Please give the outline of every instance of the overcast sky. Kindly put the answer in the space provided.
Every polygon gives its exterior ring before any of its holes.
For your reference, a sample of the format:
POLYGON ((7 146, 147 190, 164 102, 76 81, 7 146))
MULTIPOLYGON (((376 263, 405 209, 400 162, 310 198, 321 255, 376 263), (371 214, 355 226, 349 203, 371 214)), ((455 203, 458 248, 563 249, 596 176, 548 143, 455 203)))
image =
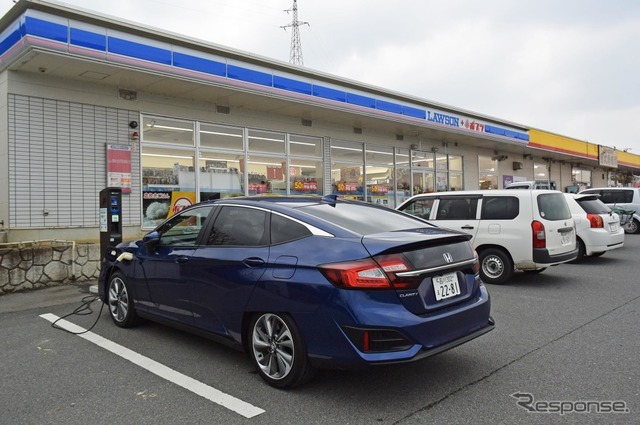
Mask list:
MULTIPOLYGON (((298 0, 299 20, 311 24, 300 27, 304 66, 311 69, 544 130, 579 139, 640 153, 640 0, 403 0, 298 0)), ((294 0, 66 0, 67 4, 282 61, 289 61, 291 30, 279 28, 292 22, 292 15, 283 11, 292 7, 294 0)), ((0 0, 0 15, 12 6, 12 0, 0 0)))

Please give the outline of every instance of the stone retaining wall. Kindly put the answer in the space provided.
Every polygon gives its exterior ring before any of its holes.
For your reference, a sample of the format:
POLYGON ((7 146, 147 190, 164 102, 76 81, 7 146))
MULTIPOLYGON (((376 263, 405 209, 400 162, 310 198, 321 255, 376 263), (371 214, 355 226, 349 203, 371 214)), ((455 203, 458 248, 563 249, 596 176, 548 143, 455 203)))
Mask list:
POLYGON ((60 285, 72 282, 95 280, 99 277, 100 265, 101 261, 99 244, 75 244, 65 241, 55 241, 57 242, 43 243, 35 242, 7 244, 0 245, 0 295, 23 290, 27 290, 60 285))

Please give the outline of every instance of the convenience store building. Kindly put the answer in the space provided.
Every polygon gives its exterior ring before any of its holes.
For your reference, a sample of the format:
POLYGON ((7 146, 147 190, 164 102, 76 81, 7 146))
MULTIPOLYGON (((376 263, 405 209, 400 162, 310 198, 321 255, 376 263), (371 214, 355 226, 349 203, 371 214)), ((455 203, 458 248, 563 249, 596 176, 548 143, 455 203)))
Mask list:
POLYGON ((53 2, 20 0, 0 21, 0 242, 61 239, 92 243, 99 239, 98 192, 109 185, 123 188, 124 238, 136 238, 179 209, 200 200, 261 193, 282 194, 335 194, 394 207, 413 194, 432 191, 500 188, 515 180, 550 180, 562 191, 629 181, 633 174, 640 174, 640 156, 419 98, 277 61, 53 2))

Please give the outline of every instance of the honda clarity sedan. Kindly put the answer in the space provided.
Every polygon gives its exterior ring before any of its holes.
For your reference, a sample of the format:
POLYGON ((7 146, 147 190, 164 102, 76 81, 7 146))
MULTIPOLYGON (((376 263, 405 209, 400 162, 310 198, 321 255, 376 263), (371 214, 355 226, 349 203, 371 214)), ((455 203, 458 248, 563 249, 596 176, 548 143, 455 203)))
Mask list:
POLYGON ((262 378, 270 385, 280 388, 294 387, 310 379, 317 368, 343 368, 414 361, 442 352, 471 340, 493 329, 489 295, 479 276, 478 259, 467 234, 436 227, 421 219, 382 206, 327 197, 255 197, 224 199, 196 204, 172 216, 140 240, 107 248, 101 271, 99 293, 116 325, 124 328, 132 326, 144 318, 191 330, 246 352, 262 378))

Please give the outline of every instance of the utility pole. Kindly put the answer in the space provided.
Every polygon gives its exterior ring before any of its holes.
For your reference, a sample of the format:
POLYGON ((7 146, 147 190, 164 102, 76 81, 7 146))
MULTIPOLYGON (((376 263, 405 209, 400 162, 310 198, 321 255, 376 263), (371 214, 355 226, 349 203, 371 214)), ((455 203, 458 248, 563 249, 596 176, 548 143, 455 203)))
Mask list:
POLYGON ((289 9, 285 10, 286 13, 292 12, 293 16, 293 20, 288 24, 280 27, 286 31, 287 28, 292 28, 292 32, 290 52, 290 57, 289 61, 293 64, 303 66, 303 62, 302 51, 299 28, 302 25, 306 25, 310 26, 309 22, 299 22, 298 17, 297 0, 293 0, 293 6, 289 9))

